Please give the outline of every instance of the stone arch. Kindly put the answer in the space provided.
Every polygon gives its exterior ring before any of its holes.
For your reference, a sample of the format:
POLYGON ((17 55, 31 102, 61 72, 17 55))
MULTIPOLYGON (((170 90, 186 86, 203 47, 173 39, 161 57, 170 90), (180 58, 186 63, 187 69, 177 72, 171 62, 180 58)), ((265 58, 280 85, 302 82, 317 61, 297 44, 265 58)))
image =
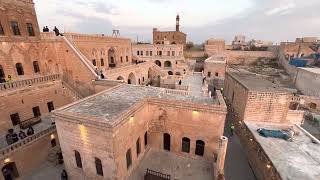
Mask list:
POLYGON ((128 84, 136 84, 136 78, 134 74, 132 73, 130 73, 128 77, 128 84))
POLYGON ((14 179, 19 178, 19 175, 15 162, 10 162, 6 163, 2 168, 2 172, 5 180, 6 179, 14 179))
POLYGON ((173 72, 172 71, 168 71, 168 75, 173 75, 173 72))
POLYGON ((161 67, 161 61, 160 60, 156 60, 155 63, 157 65, 160 67, 161 67))
POLYGON ((114 48, 113 47, 109 49, 108 52, 108 63, 110 68, 112 68, 116 67, 116 52, 114 48))
POLYGON ((120 80, 124 81, 124 78, 121 76, 120 76, 116 78, 118 79, 116 80, 120 80))
POLYGON ((164 63, 164 67, 167 68, 173 67, 172 66, 172 65, 171 61, 165 61, 164 63))

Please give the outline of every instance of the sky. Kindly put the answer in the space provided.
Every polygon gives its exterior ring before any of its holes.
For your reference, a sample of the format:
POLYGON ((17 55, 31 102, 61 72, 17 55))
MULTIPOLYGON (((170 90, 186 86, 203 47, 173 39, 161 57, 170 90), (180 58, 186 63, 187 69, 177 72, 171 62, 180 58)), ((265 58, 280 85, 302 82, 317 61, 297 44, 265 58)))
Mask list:
POLYGON ((50 28, 57 25, 60 31, 111 35, 113 29, 119 29, 121 36, 128 37, 136 40, 148 42, 152 42, 152 28, 156 27, 160 30, 175 30, 175 18, 178 13, 180 16, 180 29, 188 35, 187 39, 196 43, 202 43, 210 38, 222 38, 229 42, 238 34, 246 35, 247 40, 255 39, 270 40, 275 42, 288 41, 294 41, 296 37, 303 37, 307 36, 320 37, 320 0, 196 0, 91 0, 34 0, 40 27, 46 25, 50 28))

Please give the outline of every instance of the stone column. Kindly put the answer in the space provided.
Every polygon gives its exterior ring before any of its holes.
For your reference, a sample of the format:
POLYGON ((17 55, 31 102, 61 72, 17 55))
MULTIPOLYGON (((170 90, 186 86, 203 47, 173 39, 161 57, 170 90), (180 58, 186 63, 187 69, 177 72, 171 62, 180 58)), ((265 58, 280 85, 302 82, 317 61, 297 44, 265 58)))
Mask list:
POLYGON ((215 172, 216 172, 215 176, 217 180, 219 174, 224 174, 224 166, 226 154, 227 146, 228 142, 228 138, 224 136, 221 136, 220 140, 219 141, 219 145, 217 157, 216 168, 217 168, 215 172))

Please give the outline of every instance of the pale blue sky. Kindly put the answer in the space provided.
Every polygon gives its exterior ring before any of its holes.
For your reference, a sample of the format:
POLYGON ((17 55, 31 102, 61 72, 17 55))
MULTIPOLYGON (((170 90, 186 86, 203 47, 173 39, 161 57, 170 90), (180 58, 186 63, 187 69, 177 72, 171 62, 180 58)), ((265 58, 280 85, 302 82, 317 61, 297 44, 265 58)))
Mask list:
POLYGON ((152 39, 152 28, 156 27, 161 30, 175 30, 175 17, 178 12, 181 17, 181 30, 188 34, 188 40, 200 43, 210 38, 224 38, 229 41, 237 34, 243 34, 251 38, 271 40, 278 41, 291 40, 298 36, 320 36, 319 30, 320 24, 320 0, 197 0, 199 1, 191 0, 34 0, 35 2, 40 26, 47 25, 52 26, 57 25, 62 30, 86 33, 98 33, 111 34, 113 28, 120 29, 121 34, 134 39, 138 36, 140 40, 148 41, 152 39))

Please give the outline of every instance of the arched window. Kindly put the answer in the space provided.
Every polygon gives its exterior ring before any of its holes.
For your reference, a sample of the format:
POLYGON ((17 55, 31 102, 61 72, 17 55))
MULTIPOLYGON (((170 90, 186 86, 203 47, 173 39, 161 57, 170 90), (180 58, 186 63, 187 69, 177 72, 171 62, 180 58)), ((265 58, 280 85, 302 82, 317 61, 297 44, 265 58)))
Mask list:
POLYGON ((103 176, 103 172, 102 163, 100 159, 95 157, 95 160, 96 172, 98 175, 103 176))
POLYGON ((51 145, 52 147, 56 147, 56 139, 54 138, 52 139, 51 140, 51 145))
POLYGON ((204 150, 205 144, 202 140, 197 140, 196 143, 196 147, 195 154, 201 156, 205 155, 204 154, 204 150))
POLYGON ((121 55, 120 60, 122 64, 123 62, 123 57, 121 55))
POLYGON ((81 157, 79 152, 75 150, 74 153, 75 151, 75 156, 76 164, 78 168, 82 168, 82 162, 81 157))
POLYGON ((182 152, 184 152, 189 153, 190 151, 190 139, 186 137, 182 138, 182 152))
POLYGON ((112 48, 108 50, 108 63, 110 68, 112 68, 116 67, 116 57, 115 50, 112 48))
POLYGON ((173 72, 172 71, 168 71, 168 75, 173 75, 173 72))
POLYGON ((148 142, 148 137, 147 132, 145 132, 144 137, 144 142, 145 148, 147 146, 148 142))
POLYGON ((16 63, 16 70, 18 75, 24 75, 24 72, 23 67, 21 63, 16 63))
POLYGON ((145 80, 143 76, 142 80, 144 83, 145 80))
POLYGON ((161 67, 161 62, 158 60, 156 60, 155 63, 157 65, 160 67, 161 67))
POLYGON ((140 138, 138 138, 138 140, 136 142, 136 149, 137 155, 138 157, 141 151, 140 142, 140 138))
POLYGON ((96 60, 94 59, 93 58, 92 63, 95 67, 96 65, 96 60))
POLYGON ((33 61, 33 66, 35 74, 36 73, 40 73, 40 70, 38 61, 33 61))
POLYGON ((215 76, 218 77, 219 75, 218 71, 217 73, 216 71, 215 76))
POLYGON ((170 146, 171 144, 170 139, 170 135, 167 133, 166 132, 163 136, 163 144, 164 150, 170 151, 170 146))
POLYGON ((0 64, 0 82, 1 84, 1 80, 4 79, 5 79, 5 74, 2 66, 0 64))
POLYGON ((140 85, 141 83, 141 81, 139 77, 138 82, 140 85))
POLYGON ((131 150, 130 148, 129 150, 127 150, 126 154, 127 168, 128 170, 129 168, 130 167, 132 163, 131 150))
POLYGON ((105 59, 101 58, 101 66, 104 66, 104 60, 105 59))

